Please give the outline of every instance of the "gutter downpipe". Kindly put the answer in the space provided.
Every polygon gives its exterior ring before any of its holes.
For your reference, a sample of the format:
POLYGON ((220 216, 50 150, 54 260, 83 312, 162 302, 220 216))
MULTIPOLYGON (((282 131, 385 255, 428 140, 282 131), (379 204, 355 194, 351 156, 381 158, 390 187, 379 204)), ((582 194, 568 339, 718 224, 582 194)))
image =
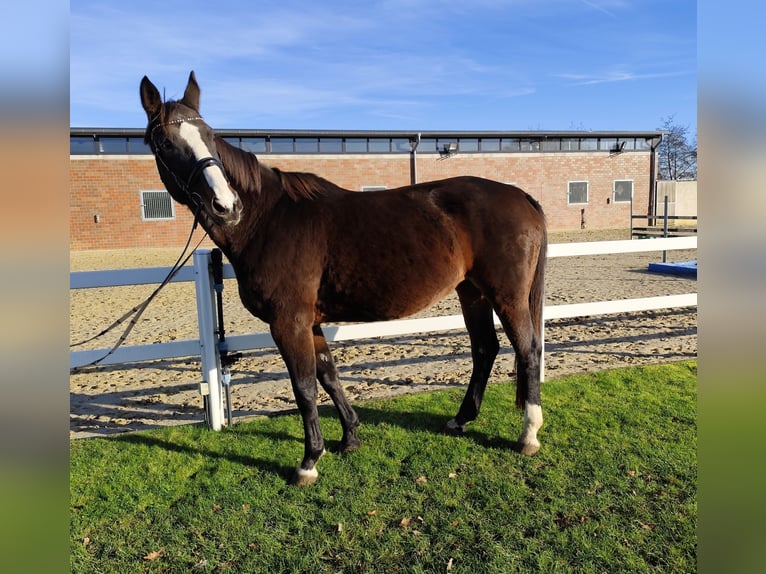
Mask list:
POLYGON ((657 173, 658 169, 657 162, 657 150, 663 138, 664 133, 660 133, 660 135, 656 142, 651 146, 650 165, 650 187, 647 224, 650 226, 654 225, 654 221, 656 214, 657 173))
POLYGON ((419 145, 421 138, 421 134, 422 133, 418 132, 413 139, 410 140, 411 151, 410 160, 410 172, 411 184, 414 185, 417 183, 417 149, 419 145))

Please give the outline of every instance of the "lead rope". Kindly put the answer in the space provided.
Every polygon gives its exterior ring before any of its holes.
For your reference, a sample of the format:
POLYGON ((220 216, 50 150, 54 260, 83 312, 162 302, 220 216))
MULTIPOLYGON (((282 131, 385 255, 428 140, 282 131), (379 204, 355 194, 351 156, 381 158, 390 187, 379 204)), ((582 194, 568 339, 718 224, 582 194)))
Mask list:
POLYGON ((79 346, 98 338, 104 335, 130 318, 132 318, 114 346, 103 356, 89 363, 73 367, 69 370, 76 372, 86 367, 98 365, 117 350, 127 338, 143 313, 150 303, 188 261, 207 236, 207 231, 190 253, 186 254, 191 243, 193 235, 199 222, 199 216, 202 203, 198 203, 191 231, 181 254, 165 278, 144 302, 134 307, 108 327, 97 334, 89 338, 70 345, 70 348, 79 346))

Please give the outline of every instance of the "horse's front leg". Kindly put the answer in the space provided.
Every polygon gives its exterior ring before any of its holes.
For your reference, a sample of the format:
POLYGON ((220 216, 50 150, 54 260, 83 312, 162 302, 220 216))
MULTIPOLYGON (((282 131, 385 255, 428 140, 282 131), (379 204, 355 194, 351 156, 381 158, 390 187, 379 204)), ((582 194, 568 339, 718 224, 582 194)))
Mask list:
POLYGON ((306 486, 315 483, 319 475, 315 465, 325 451, 323 438, 320 430, 317 406, 317 391, 316 368, 312 327, 309 317, 292 315, 289 319, 271 323, 271 333, 286 364, 291 381, 294 396, 302 418, 304 430, 304 458, 291 479, 291 483, 298 486, 306 486))

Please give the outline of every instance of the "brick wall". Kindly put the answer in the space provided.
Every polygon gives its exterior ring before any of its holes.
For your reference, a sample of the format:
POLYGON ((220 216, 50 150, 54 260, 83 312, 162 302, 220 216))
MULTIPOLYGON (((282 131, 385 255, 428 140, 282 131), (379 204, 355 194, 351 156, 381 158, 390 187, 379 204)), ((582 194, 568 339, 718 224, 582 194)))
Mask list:
MULTIPOLYGON (((436 154, 417 154, 417 179, 421 182, 459 175, 474 175, 516 184, 541 201, 551 230, 579 229, 583 209, 587 228, 630 228, 630 203, 615 203, 612 199, 614 179, 633 180, 635 212, 647 211, 650 181, 650 152, 630 152, 614 155, 604 152, 581 153, 481 154, 462 153, 443 159, 436 154), (588 203, 584 205, 567 205, 568 181, 588 181, 588 203)), ((143 221, 140 190, 164 190, 152 156, 70 156, 70 250, 77 250, 143 247, 182 247, 192 226, 191 212, 179 205, 175 206, 175 219, 170 221, 143 221)), ((390 188, 410 184, 410 154, 375 155, 371 154, 343 155, 271 155, 260 158, 265 164, 285 170, 313 172, 351 190, 358 190, 367 185, 384 185, 390 188)))

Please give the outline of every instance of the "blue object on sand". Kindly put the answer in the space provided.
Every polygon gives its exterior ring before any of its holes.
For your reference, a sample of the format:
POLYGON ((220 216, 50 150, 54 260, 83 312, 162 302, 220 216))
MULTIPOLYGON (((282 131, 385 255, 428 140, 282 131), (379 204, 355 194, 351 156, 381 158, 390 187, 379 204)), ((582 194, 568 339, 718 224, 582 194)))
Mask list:
POLYGON ((690 275, 697 276, 697 260, 692 261, 668 263, 649 263, 648 270, 653 272, 666 273, 678 275, 690 275))

